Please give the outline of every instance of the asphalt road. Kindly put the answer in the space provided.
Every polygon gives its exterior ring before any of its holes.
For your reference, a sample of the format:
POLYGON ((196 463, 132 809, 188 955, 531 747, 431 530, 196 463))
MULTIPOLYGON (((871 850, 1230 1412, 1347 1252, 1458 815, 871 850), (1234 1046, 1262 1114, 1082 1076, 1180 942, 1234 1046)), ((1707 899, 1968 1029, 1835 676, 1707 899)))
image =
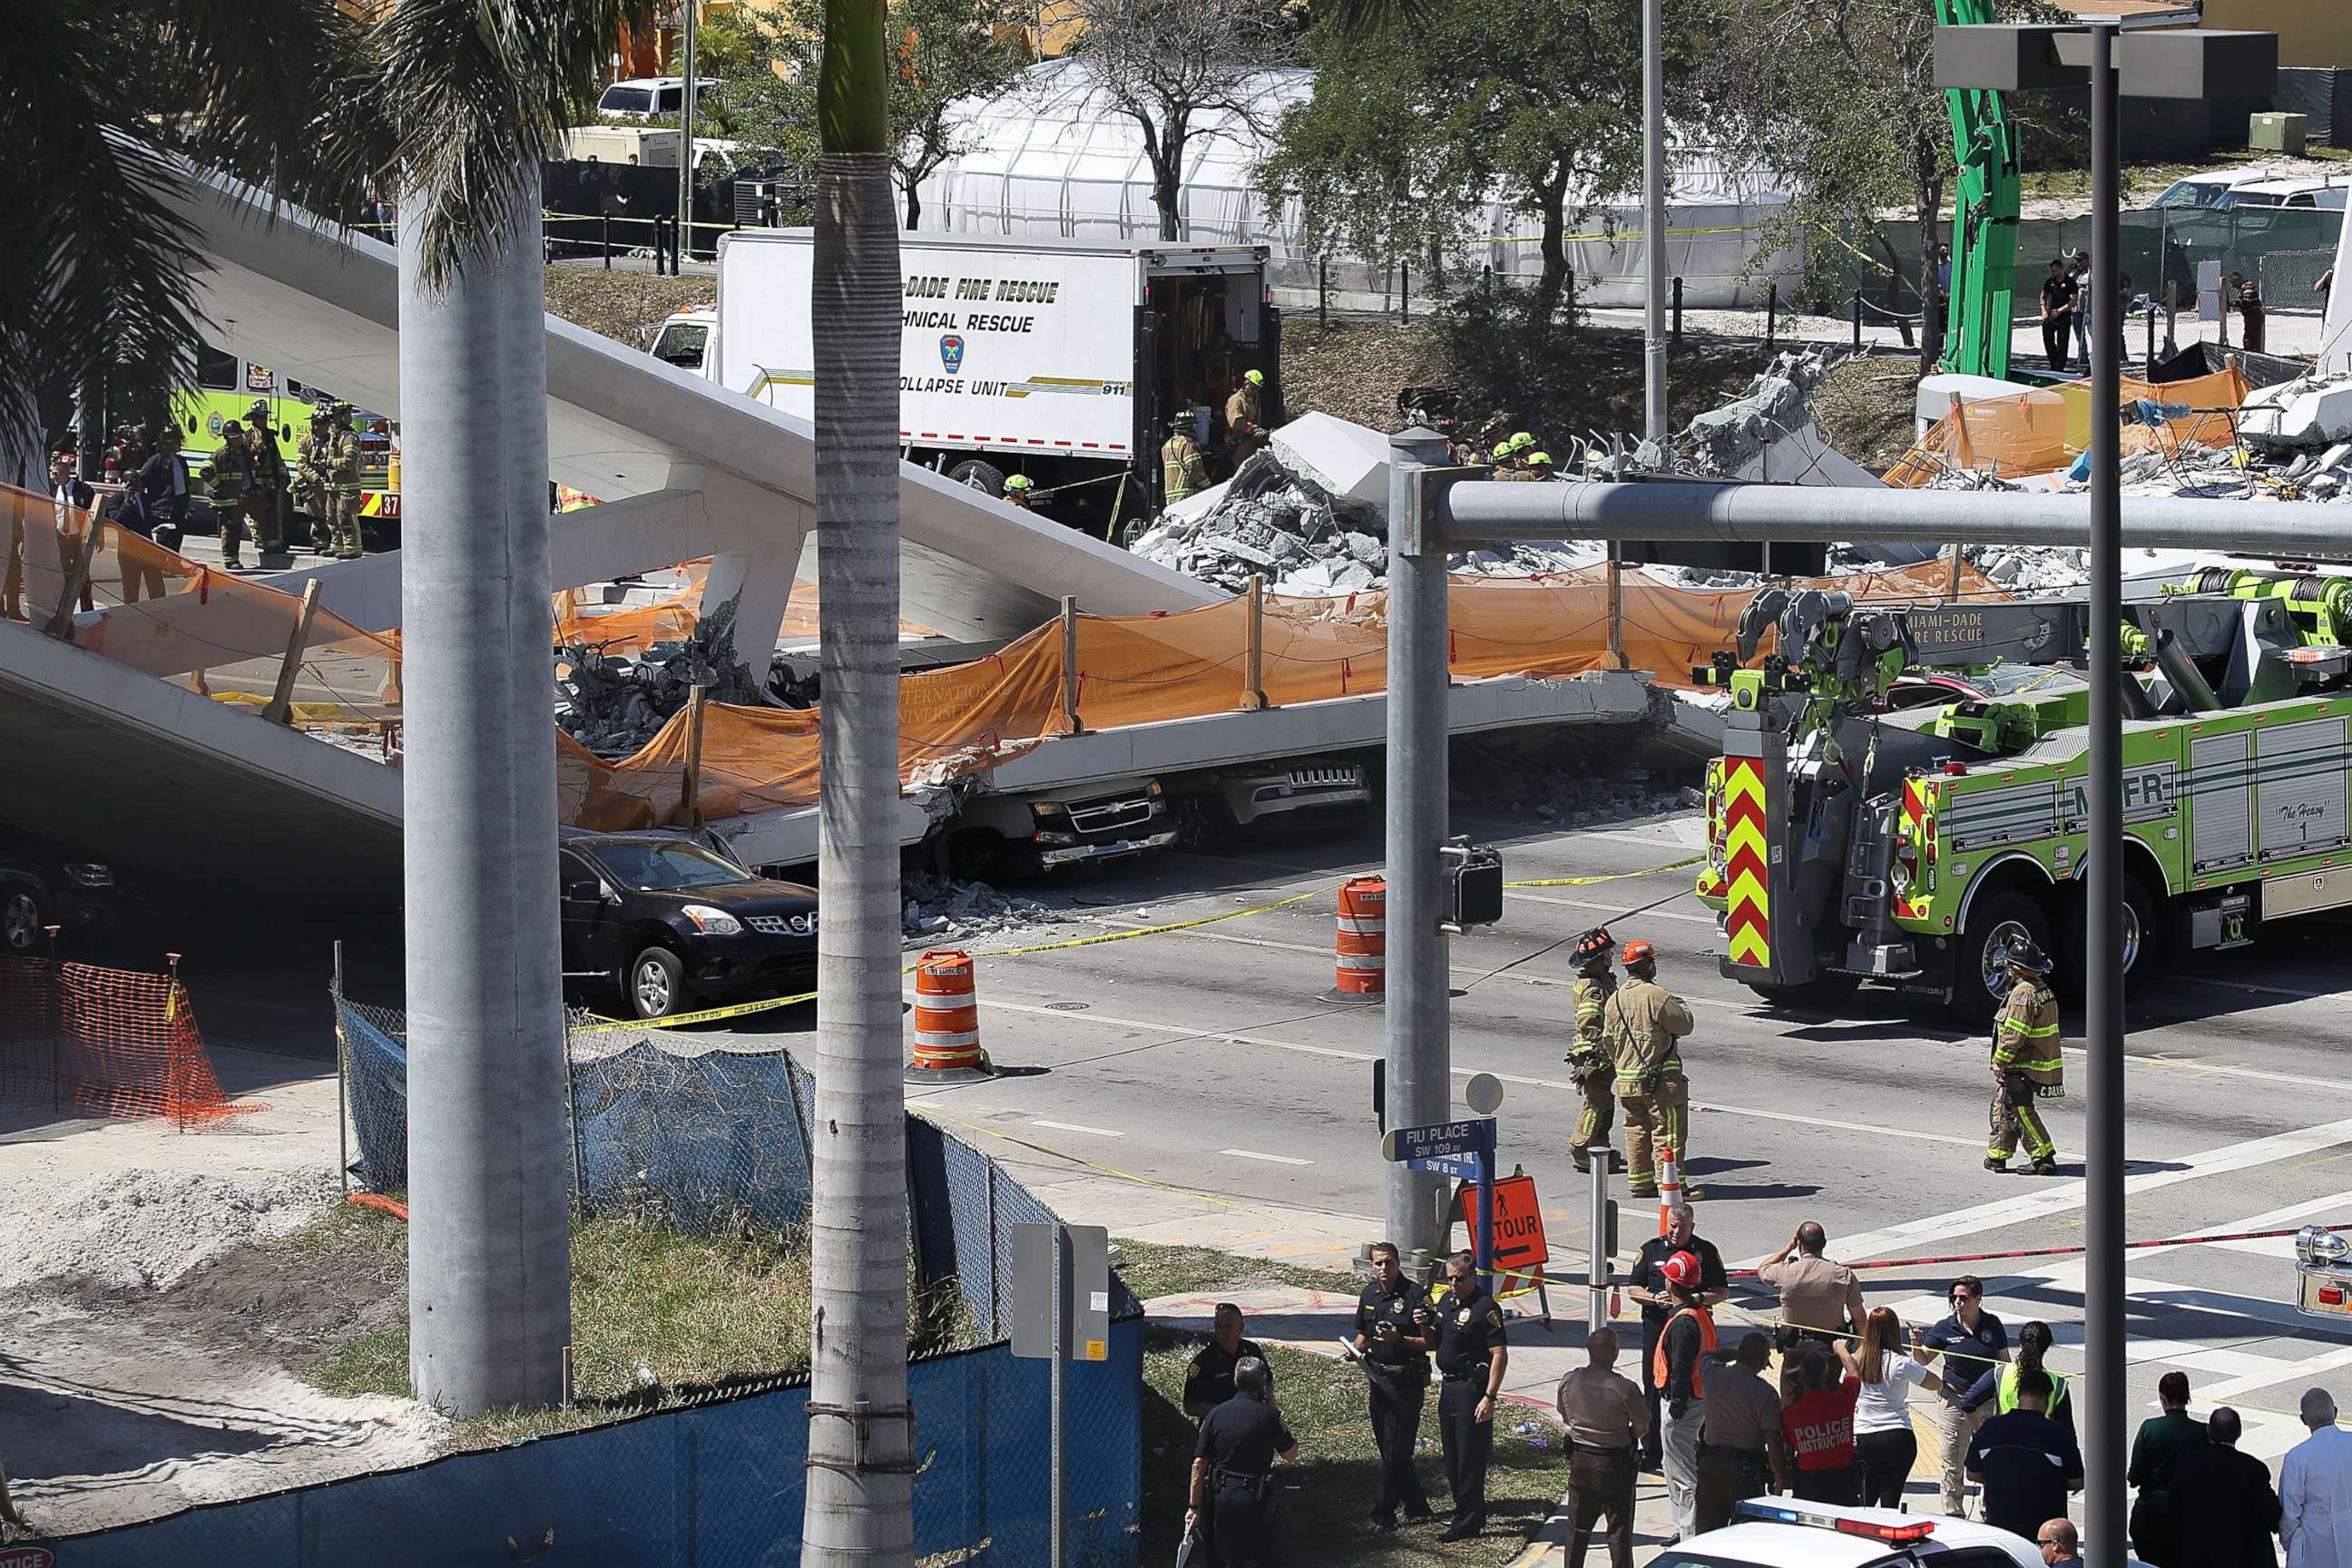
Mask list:
MULTIPOLYGON (((1223 857, 1168 855, 1090 879, 1108 923, 1151 924, 1222 914, 1318 889, 1307 901, 1198 930, 983 962, 978 969, 984 1044, 1006 1075, 986 1082, 908 1090, 914 1105, 994 1154, 1068 1218, 1154 1239, 1188 1239, 1304 1259, 1338 1260, 1377 1235, 1384 1173, 1370 1099, 1370 1064, 1382 1050, 1380 1014, 1319 1001, 1332 983, 1332 886, 1377 862, 1377 828, 1369 822, 1314 844, 1244 846, 1223 857)), ((1502 1158, 1538 1178, 1555 1258, 1581 1260, 1587 1187, 1573 1176, 1567 1148, 1577 1104, 1563 1070, 1572 936, 1596 920, 1659 945, 1663 981, 1690 1000, 1699 1027, 1684 1049, 1695 1095, 1688 1173, 1700 1192, 1700 1228, 1737 1268, 1780 1248, 1801 1219, 1820 1220, 1842 1260, 1895 1260, 2080 1244, 2084 1234, 2081 1100, 2048 1104, 2064 1172, 2053 1179, 1983 1171, 1988 1047, 1937 1011, 1866 992, 1833 1016, 1774 1014, 1716 968, 1712 916, 1688 894, 1691 871, 1651 869, 1697 852, 1702 824, 1690 815, 1602 829, 1514 833, 1502 824, 1455 823, 1504 844, 1512 880, 1631 874, 1589 886, 1513 891, 1502 926, 1453 941, 1452 1069, 1503 1079, 1502 1158)), ((2352 1083, 2340 1066, 2352 1026, 2339 996, 2342 927, 2325 925, 2135 984, 2129 1005, 2129 1235, 2147 1240, 2352 1219, 2352 1083)), ((2352 1336, 2294 1316, 2291 1243, 2270 1241, 2177 1247, 2133 1254, 2132 1407, 2153 1412, 2156 1377, 2182 1368, 2200 1399, 2233 1402, 2247 1415, 2249 1450, 2272 1458, 2303 1436, 2291 1415, 2303 1387, 2326 1382, 2352 1404, 2352 1336)), ((1950 1275, 1981 1273, 2011 1330, 2038 1316, 2056 1329, 2060 1371, 2080 1365, 2081 1261, 2064 1258, 1871 1270, 1867 1296, 1913 1320, 1938 1316, 1950 1275)), ((1649 1212, 1628 1202, 1627 1235, 1647 1234, 1649 1212)))

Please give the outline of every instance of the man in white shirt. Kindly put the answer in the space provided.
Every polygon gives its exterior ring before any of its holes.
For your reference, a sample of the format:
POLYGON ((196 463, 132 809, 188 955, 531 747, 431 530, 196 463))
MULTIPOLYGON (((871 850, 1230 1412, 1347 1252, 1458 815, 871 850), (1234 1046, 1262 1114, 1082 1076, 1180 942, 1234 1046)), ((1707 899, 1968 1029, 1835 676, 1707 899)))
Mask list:
POLYGON ((2336 1428, 2337 1406, 2325 1388, 2314 1387, 2301 1396, 2301 1416, 2312 1435, 2284 1457, 2279 1489, 2283 1512, 2279 1533, 2286 1551, 2286 1568, 2352 1568, 2352 1435, 2336 1428))

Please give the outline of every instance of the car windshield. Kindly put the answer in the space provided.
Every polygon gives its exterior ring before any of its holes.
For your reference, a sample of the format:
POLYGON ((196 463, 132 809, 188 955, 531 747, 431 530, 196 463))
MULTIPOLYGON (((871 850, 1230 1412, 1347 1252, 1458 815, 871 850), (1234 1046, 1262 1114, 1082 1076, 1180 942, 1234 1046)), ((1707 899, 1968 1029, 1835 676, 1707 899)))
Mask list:
POLYGON ((600 99, 599 110, 608 112, 650 113, 654 105, 651 89, 616 85, 607 89, 600 99))
POLYGON ((2157 198, 2154 205, 2160 208, 2194 207, 2210 207, 2219 204, 2229 189, 2226 184, 2183 179, 2176 182, 2157 198))
POLYGON ((2082 678, 2064 668, 2003 664, 1966 679, 1967 682, 1988 697, 2005 698, 2030 692, 2044 692, 2084 685, 2082 678))
POLYGON ((593 853, 615 879, 639 890, 679 890, 749 880, 745 872, 699 847, 687 844, 611 843, 598 846, 593 853))
POLYGON ((699 368, 703 363, 709 329, 707 325, 697 323, 679 323, 664 328, 653 349, 655 357, 682 367, 699 368))
POLYGON ((2224 194, 2221 199, 2212 205, 2224 208, 2245 207, 2273 207, 2284 205, 2284 197, 2281 193, 2246 190, 2233 190, 2224 194))

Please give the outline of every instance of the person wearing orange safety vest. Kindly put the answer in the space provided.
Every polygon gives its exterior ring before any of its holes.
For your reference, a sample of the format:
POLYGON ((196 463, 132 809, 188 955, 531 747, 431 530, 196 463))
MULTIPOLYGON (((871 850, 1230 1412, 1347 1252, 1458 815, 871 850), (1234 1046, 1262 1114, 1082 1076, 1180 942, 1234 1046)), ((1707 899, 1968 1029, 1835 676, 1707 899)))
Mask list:
POLYGON ((1653 1376, 1664 1392, 1664 1475, 1678 1540, 1696 1534, 1697 1479, 1705 1416, 1703 1363, 1717 1350, 1717 1332, 1712 1315, 1701 1302, 1703 1274, 1698 1258, 1683 1250, 1667 1259, 1662 1269, 1666 1288, 1675 1303, 1654 1353, 1653 1376))
POLYGON ((1990 1112, 1990 1134, 1985 1163, 1988 1171, 2005 1172, 2021 1137, 2033 1175, 2058 1174, 2054 1143, 2034 1101, 2063 1094, 2063 1065, 2058 1007, 2046 978, 2052 965, 2038 945, 2021 935, 2008 945, 2006 956, 2013 985, 1995 1023, 1990 1065, 1996 1086, 1990 1112))
POLYGON ((1613 1089, 1625 1113, 1629 1193, 1635 1197, 1657 1195, 1656 1147, 1671 1147, 1679 1165, 1686 1165, 1687 1085, 1678 1050, 1678 1040, 1692 1032, 1696 1024, 1685 1002, 1655 984, 1656 956, 1653 943, 1638 940, 1625 943, 1621 956, 1626 977, 1604 1007, 1604 1042, 1614 1067, 1613 1089))

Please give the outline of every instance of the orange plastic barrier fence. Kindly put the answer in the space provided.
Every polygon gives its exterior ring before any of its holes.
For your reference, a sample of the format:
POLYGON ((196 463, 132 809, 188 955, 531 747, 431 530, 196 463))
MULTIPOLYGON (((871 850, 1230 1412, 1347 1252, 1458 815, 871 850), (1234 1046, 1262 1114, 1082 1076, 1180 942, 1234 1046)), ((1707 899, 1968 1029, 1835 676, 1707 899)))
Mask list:
MULTIPOLYGON (((0 618, 48 626, 93 528, 99 540, 75 600, 74 644, 92 653, 221 700, 259 705, 271 699, 300 616, 300 596, 191 561, 126 528, 29 491, 0 485, 0 545, 7 552, 0 574, 0 618)), ((401 703, 396 645, 320 608, 307 628, 293 691, 292 718, 297 724, 349 725, 395 718, 401 703)))
POLYGON ((184 987, 173 976, 38 959, 0 959, 0 1099, 84 1117, 169 1118, 184 1131, 201 1131, 265 1107, 255 1101, 230 1102, 220 1087, 184 987))
MULTIPOLYGON (((2088 446, 2092 420, 2088 386, 2075 384, 1960 405, 1941 419, 1885 475, 1889 485, 1918 489, 1950 469, 1985 471, 2007 479, 2021 479, 2063 470, 2088 446)), ((2147 450, 2174 450, 2185 444, 2231 445, 2236 437, 2234 411, 2243 401, 2249 387, 2239 371, 2231 371, 2160 384, 2126 378, 2121 383, 2121 403, 2143 400, 2187 405, 2192 412, 2155 427, 2128 423, 2124 431, 2124 455, 2147 450)))
MULTIPOLYGON (((599 614, 589 611, 575 590, 560 591, 555 597, 555 642, 560 645, 585 642, 602 646, 608 654, 640 653, 654 643, 688 637, 698 620, 711 563, 707 558, 683 564, 684 581, 673 591, 656 603, 599 614)), ((814 639, 818 630, 819 597, 816 585, 796 579, 778 633, 782 638, 814 639)), ((911 621, 900 620, 901 636, 928 637, 938 634, 911 621)))
MULTIPOLYGON (((1076 666, 1069 674, 1082 723, 1091 730, 1233 710, 1246 679, 1249 605, 1240 598, 1178 614, 1115 619, 1078 616, 1076 666)), ((905 678, 900 684, 901 776, 909 783, 935 783, 989 767, 1066 729, 1061 628, 1057 621, 1031 631, 986 659, 905 678)), ((1459 680, 1513 674, 1558 679, 1602 668, 1607 658, 1606 571, 1599 567, 1542 578, 1457 578, 1451 586, 1451 672, 1459 680)), ((1262 687, 1270 703, 1286 705, 1380 691, 1385 687, 1385 599, 1370 593, 1327 599, 1268 601, 1263 620, 1262 687)), ((817 713, 713 704, 705 709, 699 808, 709 818, 806 805, 816 798, 817 713)), ((637 753, 615 763, 601 761, 567 738, 559 739, 559 780, 566 821, 607 831, 667 824, 681 804, 690 727, 683 711, 637 753)), ((1623 576, 1623 645, 1630 662, 1668 686, 1688 686, 1690 669, 1730 644, 1750 589, 1696 590, 1660 584, 1637 572, 1623 576)), ((1939 597, 1947 587, 1946 567, 1934 564, 1820 581, 1865 598, 1939 597)), ((1999 587, 1969 567, 1958 584, 1966 597, 2005 597, 1999 587)))

